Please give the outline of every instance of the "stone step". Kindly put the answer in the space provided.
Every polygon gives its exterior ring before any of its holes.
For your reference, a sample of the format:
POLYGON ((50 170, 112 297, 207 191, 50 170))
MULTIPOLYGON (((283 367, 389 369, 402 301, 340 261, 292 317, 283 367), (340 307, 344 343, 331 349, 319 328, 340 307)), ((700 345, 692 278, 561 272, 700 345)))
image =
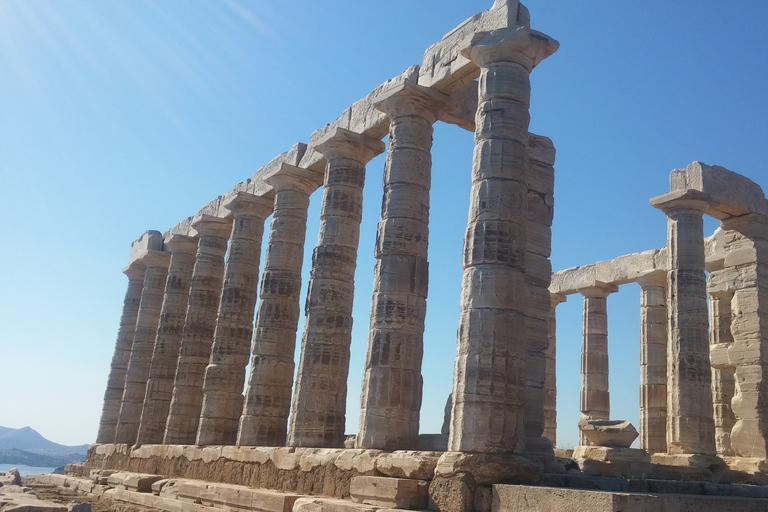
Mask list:
POLYGON ((381 510, 381 507, 367 504, 353 502, 349 500, 317 497, 305 497, 297 500, 293 507, 293 512, 376 512, 381 510))
POLYGON ((406 509, 426 509, 428 501, 428 483, 423 480, 387 477, 358 476, 353 478, 350 483, 350 497, 355 502, 380 507, 406 509))

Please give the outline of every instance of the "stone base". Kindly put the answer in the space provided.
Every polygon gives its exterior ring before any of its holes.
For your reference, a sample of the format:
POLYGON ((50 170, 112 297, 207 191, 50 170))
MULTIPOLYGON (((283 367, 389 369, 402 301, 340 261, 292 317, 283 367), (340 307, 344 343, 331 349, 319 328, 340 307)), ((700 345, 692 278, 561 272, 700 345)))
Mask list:
POLYGON ((712 456, 696 454, 671 454, 657 453, 652 455, 651 460, 654 464, 660 464, 670 466, 685 467, 707 469, 711 471, 726 469, 726 465, 723 459, 716 456, 712 456))
POLYGON ((761 485, 768 485, 768 459, 763 459, 740 457, 723 457, 723 460, 730 469, 752 473, 762 473, 766 474, 766 483, 761 485))
POLYGON ((572 457, 575 459, 589 459, 607 462, 613 462, 618 461, 647 463, 651 462, 651 456, 643 450, 630 448, 618 448, 599 446, 578 446, 574 449, 572 457))

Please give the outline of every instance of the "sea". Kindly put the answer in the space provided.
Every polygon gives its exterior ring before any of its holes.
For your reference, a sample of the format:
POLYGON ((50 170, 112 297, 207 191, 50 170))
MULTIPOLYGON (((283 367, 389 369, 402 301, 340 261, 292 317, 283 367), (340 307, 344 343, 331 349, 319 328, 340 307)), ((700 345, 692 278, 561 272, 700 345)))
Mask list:
POLYGON ((34 475, 41 473, 51 473, 57 468, 51 467, 38 467, 15 464, 0 464, 0 472, 6 473, 12 468, 17 468, 21 476, 25 476, 34 475))

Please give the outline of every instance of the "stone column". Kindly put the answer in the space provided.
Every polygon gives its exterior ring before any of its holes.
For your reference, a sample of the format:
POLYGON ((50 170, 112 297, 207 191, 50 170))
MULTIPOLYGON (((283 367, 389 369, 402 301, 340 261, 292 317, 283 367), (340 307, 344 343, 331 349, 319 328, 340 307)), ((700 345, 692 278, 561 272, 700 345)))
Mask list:
POLYGON ((202 387, 205 369, 209 361, 221 294, 224 270, 224 258, 227 248, 227 243, 232 227, 232 220, 208 215, 200 215, 191 223, 199 237, 196 260, 191 281, 188 304, 175 376, 173 391, 163 444, 194 444, 199 423, 202 400, 202 387))
POLYGON ((253 341, 250 374, 238 431, 237 444, 245 446, 284 446, 286 442, 294 371, 294 358, 296 335, 300 313, 301 273, 303 258, 309 195, 322 185, 323 175, 310 170, 283 164, 279 171, 264 180, 275 189, 274 213, 270 230, 253 341))
POLYGON ((125 383, 125 375, 130 356, 143 286, 146 268, 143 262, 135 261, 123 270, 129 280, 124 300, 121 318, 111 365, 96 442, 101 443, 114 443, 116 430, 125 383))
POLYGON ((566 296, 561 294, 551 293, 551 305, 549 318, 548 345, 546 352, 546 371, 545 386, 546 398, 544 407, 545 425, 543 436, 550 440, 552 447, 556 445, 557 416, 556 401, 557 394, 556 379, 556 307, 567 300, 566 296))
MULTIPOLYGON (((716 450, 717 454, 721 456, 733 456, 730 438, 732 429, 736 420, 732 410, 731 402, 735 394, 735 369, 728 358, 728 350, 733 344, 733 337, 731 333, 733 290, 718 291, 710 290, 709 295, 710 335, 710 356, 711 368, 716 450)), ((710 282, 719 273, 731 274, 730 269, 723 271, 710 272, 710 282)))
POLYGON ((705 261, 702 214, 709 209, 709 202, 698 198, 694 190, 671 193, 652 199, 651 204, 663 210, 668 217, 668 263, 667 292, 668 319, 667 386, 667 453, 674 455, 715 455, 714 428, 709 355, 707 302, 705 272, 705 261))
POLYGON ((130 359, 126 372, 125 384, 115 438, 115 443, 134 444, 136 440, 146 391, 146 384, 158 327, 170 257, 170 253, 150 250, 141 258, 146 266, 144 284, 136 324, 130 359))
POLYGON ((305 329, 297 378, 293 399, 288 442, 288 446, 327 447, 342 447, 344 438, 347 381, 349 362, 349 347, 351 339, 353 294, 360 221, 362 216, 362 195, 366 163, 384 150, 384 143, 337 127, 318 142, 314 149, 322 153, 327 160, 321 214, 321 221, 318 244, 314 251, 306 308, 305 329))
POLYGON ((584 299, 583 308, 582 346, 581 357, 581 385, 580 404, 581 418, 579 422, 580 432, 580 445, 584 446, 590 443, 581 432, 581 428, 588 420, 610 420, 609 376, 608 359, 607 306, 607 296, 619 290, 616 286, 604 283, 598 283, 594 286, 579 290, 584 299))
POLYGON ((649 453, 666 453, 667 395, 667 338, 666 271, 658 270, 649 272, 636 278, 641 290, 640 298, 640 403, 639 448, 649 453))
POLYGON ((164 436, 165 427, 171 400, 175 375, 188 301, 190 284, 197 248, 197 238, 175 234, 165 244, 171 251, 170 263, 158 328, 149 373, 137 440, 137 444, 162 444, 164 436))
POLYGON ((222 206, 232 212, 233 222, 217 319, 209 363, 205 370, 203 385, 203 399, 196 443, 200 445, 234 445, 237 438, 238 421, 243 409, 243 392, 246 368, 249 358, 257 291, 261 250, 265 220, 273 211, 273 199, 240 192, 222 206))
POLYGON ((730 435, 731 448, 736 456, 759 460, 758 471, 768 472, 768 218, 754 213, 723 221, 722 226, 726 232, 725 251, 725 267, 739 277, 733 280, 734 294, 731 303, 731 334, 734 341, 728 350, 728 359, 735 369, 735 393, 732 402, 732 411, 736 420, 730 435))
POLYGON ((376 257, 368 345, 362 385, 360 418, 356 446, 360 448, 389 449, 415 449, 418 437, 422 389, 421 369, 423 350, 423 337, 428 281, 429 190, 431 185, 431 154, 433 126, 445 98, 411 82, 406 82, 374 99, 375 106, 390 118, 389 144, 383 182, 384 191, 375 252, 376 257))
POLYGON ((450 451, 493 453, 523 452, 525 448, 524 408, 526 391, 525 362, 527 343, 525 326, 526 268, 527 177, 529 165, 528 138, 530 85, 529 75, 533 67, 558 48, 555 41, 526 27, 514 27, 491 32, 475 43, 468 54, 480 69, 469 221, 465 237, 463 262, 464 272, 462 287, 457 354, 454 376, 452 417, 448 447, 450 451))

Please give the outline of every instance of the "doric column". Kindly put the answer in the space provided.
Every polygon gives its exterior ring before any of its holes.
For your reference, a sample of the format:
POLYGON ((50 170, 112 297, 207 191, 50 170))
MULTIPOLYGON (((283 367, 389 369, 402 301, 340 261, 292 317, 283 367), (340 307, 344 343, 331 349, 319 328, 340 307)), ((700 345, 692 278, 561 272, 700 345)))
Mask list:
POLYGON ((164 436, 165 427, 169 409, 188 301, 190 284, 197 248, 197 238, 175 234, 165 244, 170 250, 171 256, 159 324, 151 362, 137 440, 137 444, 162 444, 164 436))
MULTIPOLYGON (((580 404, 581 418, 579 422, 580 427, 588 420, 610 420, 609 377, 608 359, 607 306, 607 296, 619 290, 616 286, 604 283, 597 283, 596 285, 579 291, 583 298, 583 316, 581 366, 581 385, 580 404)), ((588 439, 580 432, 580 445, 589 445, 588 439)))
POLYGON ((170 258, 170 252, 149 250, 141 259, 146 266, 144 284, 137 319, 130 359, 126 372, 125 384, 115 438, 115 443, 135 444, 143 407, 147 379, 159 322, 170 258))
POLYGON ((714 430, 708 334, 708 324, 703 227, 703 213, 709 209, 709 203, 701 199, 692 191, 674 192, 652 199, 650 204, 661 209, 668 217, 668 265, 667 290, 668 323, 667 382, 667 453, 680 455, 715 455, 714 430))
POLYGON ((640 406, 639 447, 649 453, 666 453, 667 393, 667 299, 666 288, 667 272, 663 270, 649 272, 636 278, 641 290, 640 299, 640 406))
MULTIPOLYGON (((733 456, 730 438, 735 421, 731 403, 735 393, 735 368, 731 363, 727 353, 734 341, 731 332, 733 290, 718 291, 710 290, 709 295, 710 341, 710 356, 711 368, 716 450, 719 456, 733 456)), ((730 270, 710 272, 710 281, 719 272, 731 273, 730 270)))
POLYGON ((351 337, 354 284, 360 221, 362 216, 362 196, 366 163, 384 150, 384 143, 337 127, 318 142, 314 149, 323 154, 327 160, 325 176, 318 244, 313 253, 313 262, 306 305, 305 329, 295 390, 293 398, 288 446, 327 447, 339 447, 343 445, 350 341, 351 337))
POLYGON ((143 262, 136 260, 123 270, 129 280, 124 300, 122 313, 105 394, 102 412, 96 442, 101 443, 114 443, 116 429, 125 383, 125 376, 130 356, 143 286, 146 268, 143 262))
POLYGON ((384 191, 375 252, 376 259, 368 343, 362 386, 359 428, 356 443, 357 448, 394 449, 414 449, 417 443, 422 392, 422 374, 423 336, 428 284, 428 273, 429 191, 431 184, 431 154, 433 126, 444 97, 410 82, 406 82, 374 99, 375 106, 390 118, 389 144, 383 182, 384 191))
POLYGON ((200 215, 191 223, 199 237, 196 260, 190 285, 189 298, 174 382, 174 386, 163 444, 194 444, 198 427, 202 402, 202 386, 205 369, 209 361, 221 294, 224 270, 224 258, 227 248, 227 243, 232 227, 232 220, 208 215, 200 215))
POLYGON ((465 237, 463 262, 464 272, 462 287, 457 354, 454 377, 452 416, 448 450, 487 453, 523 452, 525 448, 524 408, 526 391, 525 362, 527 343, 525 326, 526 270, 527 175, 529 165, 528 138, 530 85, 529 75, 533 67, 556 50, 559 44, 542 34, 524 27, 515 27, 491 32, 473 45, 469 55, 480 69, 469 221, 465 237))
POLYGON ((728 349, 728 359, 735 369, 735 393, 732 402, 732 411, 736 420, 731 431, 730 442, 735 456, 760 460, 763 472, 768 465, 768 217, 756 214, 749 214, 724 220, 721 225, 725 231, 725 269, 733 272, 732 289, 734 293, 731 302, 731 334, 734 342, 728 349))
POLYGON ((286 440, 294 371, 294 356, 297 330, 300 314, 301 273, 303 260, 309 195, 322 185, 323 174, 285 164, 278 171, 264 180, 275 189, 274 210, 269 236, 252 348, 251 368, 236 443, 245 446, 285 446, 286 440))
POLYGON ((557 418, 556 399, 557 395, 556 380, 556 307, 567 300, 567 296, 560 294, 552 293, 548 329, 548 346, 545 353, 546 357, 546 366, 545 389, 546 395, 544 409, 545 424, 543 436, 549 439, 553 447, 556 443, 557 418))
POLYGON ((238 423, 243 407, 243 391, 245 379, 245 370, 249 359, 258 281, 261 250, 265 219, 272 213, 274 200, 240 192, 222 206, 232 212, 233 222, 217 319, 209 363, 205 370, 203 385, 203 399, 196 443, 200 445, 232 445, 236 443, 238 423))

